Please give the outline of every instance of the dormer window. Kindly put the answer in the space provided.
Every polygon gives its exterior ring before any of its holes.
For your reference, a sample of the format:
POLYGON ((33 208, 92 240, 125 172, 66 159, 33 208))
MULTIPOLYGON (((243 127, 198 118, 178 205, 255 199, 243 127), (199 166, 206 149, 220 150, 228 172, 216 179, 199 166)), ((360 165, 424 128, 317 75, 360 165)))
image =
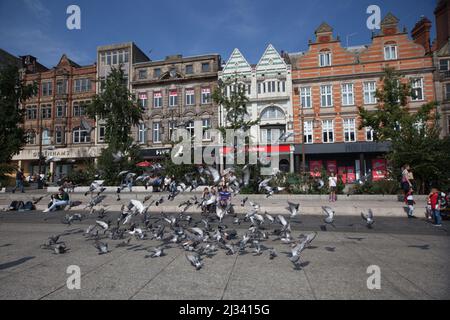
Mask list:
POLYGON ((331 66, 331 52, 327 50, 325 51, 320 52, 319 57, 319 65, 320 67, 324 67, 331 66))
POLYGON ((398 58, 397 45, 395 44, 388 44, 384 46, 384 54, 385 60, 395 60, 398 58))

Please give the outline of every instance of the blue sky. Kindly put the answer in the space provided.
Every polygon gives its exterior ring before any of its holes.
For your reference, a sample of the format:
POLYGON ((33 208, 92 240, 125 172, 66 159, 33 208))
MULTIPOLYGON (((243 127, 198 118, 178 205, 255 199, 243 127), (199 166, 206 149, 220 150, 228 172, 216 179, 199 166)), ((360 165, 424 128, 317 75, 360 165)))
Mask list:
MULTIPOLYGON (((383 16, 390 11, 400 19, 400 27, 406 26, 409 33, 422 14, 434 22, 433 11, 438 0, 323 0, 319 1, 305 0, 167 0, 161 1, 147 0, 0 0, 0 47, 16 55, 33 54, 44 66, 53 67, 64 52, 73 60, 82 65, 87 65, 95 61, 97 45, 133 41, 155 61, 168 55, 180 53, 185 56, 212 53, 219 53, 225 61, 237 46, 251 63, 257 63, 268 43, 272 43, 278 51, 298 52, 308 50, 308 39, 313 39, 315 29, 324 21, 328 22, 340 36, 344 46, 349 40, 349 45, 369 44, 371 32, 365 27, 369 15, 365 13, 368 6, 374 4, 380 6, 383 16), (72 4, 80 5, 81 11, 81 30, 67 30, 66 25, 66 8, 72 4)), ((432 38, 435 36, 434 24, 432 38)))

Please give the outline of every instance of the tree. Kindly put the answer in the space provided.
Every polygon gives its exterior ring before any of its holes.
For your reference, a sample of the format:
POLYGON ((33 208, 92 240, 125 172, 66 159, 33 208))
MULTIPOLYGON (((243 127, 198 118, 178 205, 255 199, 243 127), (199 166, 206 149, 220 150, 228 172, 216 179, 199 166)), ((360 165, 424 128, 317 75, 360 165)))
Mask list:
POLYGON ((118 183, 117 172, 124 170, 135 169, 136 162, 139 161, 139 147, 133 143, 133 139, 131 135, 131 130, 133 126, 137 126, 143 118, 143 108, 138 105, 134 96, 130 92, 127 87, 123 69, 119 68, 112 68, 103 86, 103 91, 93 99, 92 103, 87 107, 87 114, 92 118, 97 117, 105 121, 105 141, 109 146, 101 152, 98 162, 98 167, 107 183, 118 183), (114 162, 112 154, 115 154, 120 152, 126 156, 120 161, 114 162))
POLYGON ((374 131, 374 141, 390 142, 390 150, 386 156, 393 168, 393 174, 399 178, 400 174, 400 168, 407 163, 412 167, 421 192, 426 192, 430 185, 434 183, 445 184, 448 180, 450 174, 446 168, 450 160, 450 152, 448 138, 444 139, 440 138, 441 129, 438 123, 439 116, 437 110, 437 103, 428 103, 421 106, 416 112, 411 112, 407 99, 415 95, 409 84, 401 82, 401 76, 393 69, 387 68, 384 73, 382 89, 376 91, 378 102, 376 110, 372 111, 361 107, 359 113, 362 120, 360 128, 371 127, 374 131))
POLYGON ((16 66, 9 65, 0 70, 0 109, 2 116, 0 123, 0 145, 3 149, 0 153, 0 179, 4 180, 6 175, 15 169, 10 163, 13 156, 21 151, 26 143, 26 139, 25 132, 21 125, 24 123, 24 109, 20 107, 22 103, 34 95, 38 89, 36 84, 26 84, 21 77, 19 70, 16 66))

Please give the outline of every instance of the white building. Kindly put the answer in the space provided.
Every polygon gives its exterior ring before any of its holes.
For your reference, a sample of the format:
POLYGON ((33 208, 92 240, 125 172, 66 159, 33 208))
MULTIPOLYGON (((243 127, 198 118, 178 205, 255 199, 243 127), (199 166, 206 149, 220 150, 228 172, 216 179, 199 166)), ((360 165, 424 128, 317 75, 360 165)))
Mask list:
MULTIPOLYGON (((293 133, 292 85, 291 76, 291 66, 287 64, 273 46, 269 44, 257 65, 250 65, 238 49, 234 50, 223 69, 219 74, 219 79, 225 81, 231 78, 237 78, 240 84, 244 85, 247 91, 249 102, 247 107, 251 120, 260 119, 259 125, 253 126, 250 130, 250 135, 257 138, 259 152, 267 152, 275 160, 273 152, 279 152, 279 161, 271 166, 285 172, 294 172, 294 137, 292 136, 285 141, 280 141, 280 135, 293 133)), ((219 113, 219 121, 220 125, 224 124, 226 116, 222 107, 219 113)))

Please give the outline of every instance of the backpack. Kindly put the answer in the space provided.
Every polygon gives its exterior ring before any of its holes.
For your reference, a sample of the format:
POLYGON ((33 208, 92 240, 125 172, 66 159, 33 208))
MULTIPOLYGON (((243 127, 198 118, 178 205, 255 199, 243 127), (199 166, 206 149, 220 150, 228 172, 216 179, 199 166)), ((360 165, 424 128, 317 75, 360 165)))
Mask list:
POLYGON ((23 208, 23 210, 28 211, 36 210, 35 209, 35 208, 34 204, 30 201, 26 202, 23 208))

